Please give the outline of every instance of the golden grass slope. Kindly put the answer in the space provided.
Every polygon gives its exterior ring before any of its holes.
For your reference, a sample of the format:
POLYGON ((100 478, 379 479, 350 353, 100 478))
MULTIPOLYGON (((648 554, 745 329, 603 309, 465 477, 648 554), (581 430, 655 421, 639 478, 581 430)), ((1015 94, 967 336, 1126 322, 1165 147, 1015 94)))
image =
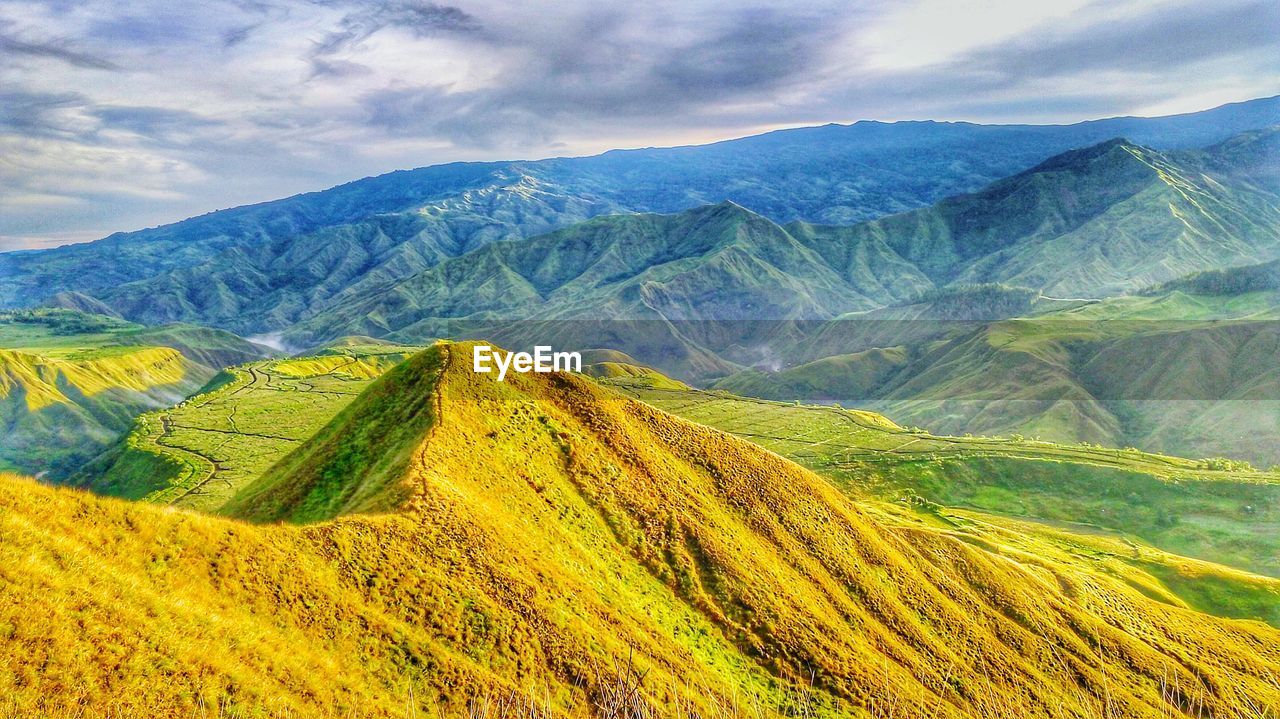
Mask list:
POLYGON ((276 362, 272 368, 281 374, 290 377, 303 378, 331 374, 357 379, 371 379, 376 378, 403 359, 402 355, 388 352, 384 354, 357 355, 333 354, 296 358, 276 362))
POLYGON ((60 348, 50 353, 0 348, 0 470, 22 471, 60 482, 112 441, 141 412, 175 402, 195 390, 214 374, 213 370, 168 347, 116 346, 66 351, 60 348))
POLYGON ((80 359, 49 357, 13 350, 0 349, 0 400, 16 395, 23 396, 28 411, 36 411, 55 403, 74 404, 74 400, 67 396, 67 390, 91 397, 110 388, 142 392, 165 385, 177 385, 185 379, 193 366, 177 350, 166 347, 125 347, 113 352, 105 352, 98 356, 80 359))
MULTIPOLYGON (((573 375, 509 375, 505 384, 470 372, 466 345, 440 345, 413 359, 425 379, 415 382, 399 368, 379 379, 331 425, 391 402, 388 417, 419 417, 411 432, 344 441, 332 434, 294 460, 314 480, 363 444, 409 455, 395 482, 364 485, 357 468, 346 480, 375 491, 365 507, 393 497, 404 500, 392 513, 345 515, 309 526, 253 525, 0 480, 0 694, 16 714, 159 716, 196 713, 395 716, 425 711, 464 712, 468 697, 529 696, 556 715, 591 716, 607 699, 615 662, 632 655, 644 702, 663 715, 763 714, 898 717, 1257 717, 1280 712, 1280 632, 1260 623, 1219 619, 1151 599, 1119 579, 1055 557, 991 553, 941 529, 891 526, 816 475, 744 441, 680 420, 573 375)), ((275 484, 257 488, 277 517, 307 506, 310 491, 288 494, 275 484)))

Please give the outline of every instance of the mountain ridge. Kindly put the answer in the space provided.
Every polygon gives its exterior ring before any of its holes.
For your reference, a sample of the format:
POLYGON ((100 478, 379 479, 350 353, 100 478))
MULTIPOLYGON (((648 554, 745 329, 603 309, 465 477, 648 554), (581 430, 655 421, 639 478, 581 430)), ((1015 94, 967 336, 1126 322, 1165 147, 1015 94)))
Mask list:
MULTIPOLYGON (((14 670, 0 678, 17 707, 61 708, 60 701, 98 710, 105 685, 123 712, 184 714, 200 702, 250 711, 273 705, 299 713, 354 708, 377 717, 429 709, 437 696, 458 712, 467 698, 531 694, 571 717, 597 714, 611 679, 592 669, 629 655, 641 680, 638 700, 660 712, 688 706, 703 714, 734 707, 731 697, 755 697, 757 715, 843 715, 885 708, 952 719, 970 716, 1055 717, 1063 710, 1156 719, 1170 708, 1207 707, 1222 716, 1273 703, 1276 630, 1258 622, 1221 620, 1151 596, 1056 550, 1047 554, 1005 539, 977 546, 921 519, 899 525, 809 471, 739 439, 676 418, 573 375, 518 375, 503 383, 444 358, 441 378, 393 401, 426 407, 438 393, 440 410, 426 439, 405 442, 413 458, 394 484, 403 509, 389 514, 354 513, 303 527, 241 523, 0 480, 0 551, 15 580, 0 587, 28 600, 0 603, 6 621, 18 606, 28 619, 0 637, 14 670), (42 699, 24 681, 39 670, 43 685, 76 679, 77 692, 42 699), (117 596, 126 589, 142 599, 146 619, 117 596), (28 627, 80 626, 35 639, 28 627), (76 590, 66 573, 97 578, 76 590), (81 572, 104 563, 112 572, 81 572)), ((374 399, 397 380, 387 374, 367 390, 374 399)), ((358 484, 367 466, 356 466, 341 481, 358 484)), ((466 345, 441 345, 431 353, 466 352, 466 345)))
POLYGON ((787 131, 706 146, 511 163, 453 164, 392 173, 278 201, 213 213, 173 225, 111 237, 106 241, 51 250, 0 254, 0 275, 9 279, 0 290, 0 306, 35 304, 63 290, 102 295, 130 318, 147 322, 194 321, 248 333, 282 329, 348 288, 371 288, 423 270, 443 259, 495 240, 525 238, 603 213, 672 211, 733 198, 776 221, 851 222, 918 207, 1017 172, 1059 152, 1124 134, 1142 142, 1170 147, 1210 144, 1238 131, 1280 121, 1280 97, 1176 117, 1063 126, 867 125, 787 131), (111 289, 132 282, 144 283, 124 292, 111 289), (920 172, 902 172, 914 162, 920 172))
MULTIPOLYGON (((596 320, 652 318, 672 322, 754 320, 806 321, 902 304, 947 287, 1018 286, 1052 296, 1093 297, 1138 290, 1195 271, 1280 257, 1280 195, 1245 180, 1258 176, 1251 168, 1211 175, 1206 168, 1222 156, 1206 151, 1167 155, 1114 138, 1099 145, 1067 152, 973 193, 950 197, 930 207, 846 227, 797 222, 781 226, 731 200, 670 215, 636 214, 603 216, 532 239, 494 243, 361 295, 343 294, 284 334, 300 347, 349 333, 382 335, 409 342, 449 335, 449 321, 596 320)), ((714 352, 760 337, 707 338, 685 337, 714 352)), ((1271 142, 1279 128, 1250 135, 1245 145, 1271 142)))

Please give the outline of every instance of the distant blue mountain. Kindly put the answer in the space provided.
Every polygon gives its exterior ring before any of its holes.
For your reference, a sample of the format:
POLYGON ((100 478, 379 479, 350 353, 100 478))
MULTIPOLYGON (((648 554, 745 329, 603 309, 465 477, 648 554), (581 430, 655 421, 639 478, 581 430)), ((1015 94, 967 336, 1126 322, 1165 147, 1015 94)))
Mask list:
POLYGON ((215 212, 163 227, 113 235, 97 242, 46 250, 0 254, 0 306, 31 306, 69 292, 76 302, 99 301, 129 319, 147 322, 184 320, 253 332, 283 329, 355 296, 378 291, 491 242, 536 236, 601 214, 675 211, 728 200, 778 222, 849 224, 924 207, 944 197, 973 191, 1066 151, 1122 136, 1137 144, 1162 150, 1205 146, 1250 129, 1280 124, 1280 96, 1183 115, 1158 118, 1117 118, 1060 126, 998 125, 928 122, 868 122, 787 130, 702 146, 614 151, 591 157, 491 163, 457 163, 391 173, 276 201, 215 212))

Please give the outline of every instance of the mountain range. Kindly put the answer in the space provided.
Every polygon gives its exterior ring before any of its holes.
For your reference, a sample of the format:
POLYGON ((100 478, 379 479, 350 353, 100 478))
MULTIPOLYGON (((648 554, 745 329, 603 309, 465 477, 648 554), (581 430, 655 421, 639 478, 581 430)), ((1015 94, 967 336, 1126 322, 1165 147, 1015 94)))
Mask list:
MULTIPOLYGON (((218 212, 160 228, 114 235, 98 242, 46 250, 0 254, 0 306, 27 306, 51 299, 58 304, 99 302, 128 319, 150 323, 188 321, 253 334, 277 331, 404 280, 493 242, 526 238, 599 215, 623 212, 669 212, 729 200, 776 222, 851 223, 919 208, 1027 169, 1060 153, 1120 137, 1163 151, 1209 146, 1245 131, 1280 123, 1280 98, 1268 98, 1192 114, 1162 118, 1121 118, 1062 126, 988 126, 959 123, 861 123, 782 131, 707 146, 611 152, 595 157, 507 163, 462 163, 398 172, 284 200, 218 212)), ((1160 188, 1138 193, 1165 158, 1145 149, 1131 159, 1110 155, 1123 185, 1105 197, 1159 201, 1160 188)), ((1029 262, 1052 253, 1064 243, 1050 243, 1034 252, 1002 259, 997 267, 973 266, 973 276, 1026 276, 1029 262)), ((1215 179, 1241 169, 1254 149, 1215 154, 1231 171, 1214 170, 1215 179)), ((959 259, 975 260, 969 252, 1001 249, 1005 236, 990 234, 972 248, 960 250, 959 259)), ((1199 193, 1195 172, 1180 165, 1164 185, 1191 182, 1186 192, 1199 193)), ((1168 280, 1183 267, 1200 268, 1191 256, 1171 250, 1168 280)), ((1041 197, 1045 211, 1063 212, 1062 228, 1087 218, 1041 197)), ((1258 198, 1233 181, 1230 202, 1252 207, 1258 198)), ((1006 186, 1014 197, 992 211, 1028 210, 1014 205, 1035 193, 1006 186)), ((1241 253, 1259 239, 1248 233, 1227 243, 1228 252, 1241 253)), ((944 204, 928 219, 944 223, 958 209, 944 204)), ((935 282, 948 268, 920 267, 935 282)), ((1114 287, 1119 280, 1112 275, 1091 284, 1114 287)), ((929 236, 929 241, 946 247, 948 236, 929 236)), ((902 225, 891 221, 881 227, 890 234, 902 225)), ((933 262, 955 265, 945 253, 933 262)))
MULTIPOLYGON (((504 336, 504 321, 583 321, 619 319, 685 323, 671 332, 714 353, 750 341, 732 323, 748 320, 821 320, 913 302, 942 289, 994 284, 1026 288, 1051 299, 1070 300, 1133 292, 1195 272, 1277 258, 1280 253, 1280 188, 1257 158, 1277 157, 1278 130, 1274 128, 1242 135, 1202 151, 1160 153, 1120 140, 1066 153, 976 192, 949 198, 930 207, 847 227, 792 223, 783 227, 730 201, 670 215, 608 215, 533 239, 495 243, 373 290, 343 293, 283 334, 293 345, 306 346, 353 333, 413 341, 455 333, 468 320, 488 322, 490 332, 504 336), (720 321, 719 338, 690 323, 720 321)), ((630 343, 619 348, 648 363, 664 360, 630 343)))

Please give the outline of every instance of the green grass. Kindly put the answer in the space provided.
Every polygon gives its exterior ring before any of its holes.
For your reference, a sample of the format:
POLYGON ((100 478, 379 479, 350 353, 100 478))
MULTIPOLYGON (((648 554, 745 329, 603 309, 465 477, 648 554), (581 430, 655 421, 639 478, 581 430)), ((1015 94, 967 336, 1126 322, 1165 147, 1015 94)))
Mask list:
MULTIPOLYGON (((1179 292, 1158 296, 1116 298, 1025 317, 986 323, 943 323, 928 321, 862 322, 853 333, 841 320, 779 354, 807 361, 772 372, 745 370, 719 380, 711 388, 765 399, 822 402, 834 400, 875 410, 941 434, 1026 435, 1063 443, 1082 441, 1192 457, 1224 456, 1247 460, 1262 468, 1280 464, 1280 445, 1271 440, 1280 428, 1280 377, 1272 360, 1280 335, 1275 329, 1280 295, 1273 291, 1231 296, 1194 296, 1179 292), (884 350, 863 347, 867 343, 883 343, 884 350)), ((897 307, 898 314, 878 313, 888 319, 916 311, 897 307)))
MULTIPOLYGON (((1153 296, 1128 296, 1109 298, 1099 302, 1089 303, 1051 313, 1053 318, 1089 321, 1108 320, 1141 321, 1205 321, 1225 319, 1275 319, 1280 317, 1280 291, 1258 291, 1235 295, 1196 295, 1177 290, 1167 293, 1153 296)), ((1046 303, 1045 309, 1053 308, 1051 303, 1046 303)))
MULTIPOLYGON (((1276 711, 1277 629, 1257 622, 1225 620, 1197 612, 1136 562, 1183 563, 1189 572, 1228 573, 1100 533, 1088 534, 971 511, 853 499, 834 484, 753 444, 632 401, 583 376, 524 374, 502 382, 469 370, 466 346, 445 345, 390 370, 296 453, 300 491, 260 493, 285 519, 344 495, 344 486, 376 502, 340 502, 341 516, 302 527, 281 523, 257 524, 0 479, 0 696, 21 716, 200 716, 201 707, 228 707, 231 716, 464 716, 470 697, 532 695, 556 717, 616 716, 604 701, 610 666, 635 666, 640 716, 858 717, 1163 719, 1172 713, 1250 719, 1276 711), (384 473, 367 459, 379 448, 411 459, 384 473), (1170 700, 1162 680, 1188 690, 1170 700)), ((911 434, 871 415, 854 415, 880 434, 911 434)))
POLYGON ((975 437, 942 437, 898 426, 871 412, 742 398, 719 392, 661 389, 614 377, 602 381, 663 410, 737 435, 816 471, 857 495, 926 506, 965 507, 999 515, 1068 524, 1078 531, 1116 531, 1162 550, 1280 578, 1280 475, 1268 472, 1209 470, 1204 462, 1135 451, 1024 440, 975 437))
POLYGON ((143 330, 142 326, 104 316, 87 315, 69 310, 51 309, 0 312, 0 348, 57 357, 67 357, 102 349, 107 345, 119 345, 131 335, 143 330))
POLYGON ((1257 582, 1254 578, 1226 575, 1196 567, 1185 567, 1159 562, 1145 562, 1142 568, 1159 578, 1163 584, 1197 610, 1228 617, 1246 619, 1258 619, 1280 628, 1280 600, 1274 583, 1257 582))
POLYGON ((174 403, 198 389, 222 367, 264 357, 263 349, 225 331, 185 325, 145 327, 109 317, 62 309, 40 309, 0 312, 0 428, 0 466, 16 469, 60 483, 126 433, 138 414, 174 403))
POLYGON ((852 461, 872 463, 935 458, 968 458, 994 456, 1065 461, 1102 467, 1129 469, 1168 479, 1229 479, 1247 482, 1273 483, 1280 480, 1275 473, 1260 471, 1231 472, 1209 469, 1203 461, 1126 449, 1013 438, 934 435, 919 429, 901 427, 878 413, 830 406, 773 401, 733 395, 725 391, 677 390, 632 382, 623 377, 603 380, 606 384, 682 417, 738 434, 785 456, 796 456, 831 464, 852 461))
POLYGON ((406 357, 412 349, 393 345, 345 347, 312 357, 256 362, 225 370, 198 394, 177 405, 139 417, 128 437, 79 472, 72 482, 104 494, 216 512, 231 497, 316 432, 353 400, 374 378, 406 357))
POLYGON ((405 499, 392 490, 408 468, 411 457, 436 419, 434 388, 442 368, 442 350, 437 345, 399 364, 369 385, 356 401, 345 404, 335 417, 317 431, 308 432, 309 438, 251 482, 239 484, 236 496, 223 508, 227 514, 262 521, 285 519, 301 523, 320 521, 356 511, 388 511, 401 505, 405 499))

